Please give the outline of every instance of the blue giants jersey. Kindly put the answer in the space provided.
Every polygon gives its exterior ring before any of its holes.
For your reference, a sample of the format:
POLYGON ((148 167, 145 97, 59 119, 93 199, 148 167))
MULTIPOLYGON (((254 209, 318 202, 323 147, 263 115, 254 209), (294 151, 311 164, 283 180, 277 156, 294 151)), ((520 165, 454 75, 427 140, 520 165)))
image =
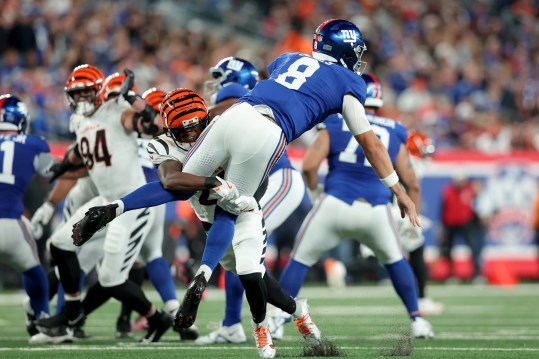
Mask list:
MULTIPOLYGON (((340 115, 332 115, 319 127, 326 128, 330 137, 330 146, 328 158, 328 174, 325 181, 325 192, 350 204, 361 198, 373 205, 385 204, 390 202, 392 193, 382 182, 366 158, 362 148, 354 138, 340 115)), ((396 121, 367 113, 367 117, 372 127, 373 132, 377 135, 388 150, 392 162, 394 165, 401 145, 406 144, 407 134, 405 127, 396 121)))
POLYGON ((43 138, 33 135, 14 135, 0 134, 0 218, 21 218, 23 211, 23 206, 22 197, 28 183, 34 174, 38 169, 39 155, 43 153, 50 154, 49 146, 43 138))
POLYGON ((329 115, 342 112, 343 97, 347 94, 352 94, 364 105, 366 93, 366 86, 364 80, 354 72, 339 65, 319 61, 307 55, 298 53, 285 53, 272 62, 267 68, 271 78, 259 82, 250 92, 241 98, 238 102, 245 102, 255 105, 263 104, 269 106, 273 111, 276 120, 282 129, 289 143, 311 128, 325 120, 329 115))

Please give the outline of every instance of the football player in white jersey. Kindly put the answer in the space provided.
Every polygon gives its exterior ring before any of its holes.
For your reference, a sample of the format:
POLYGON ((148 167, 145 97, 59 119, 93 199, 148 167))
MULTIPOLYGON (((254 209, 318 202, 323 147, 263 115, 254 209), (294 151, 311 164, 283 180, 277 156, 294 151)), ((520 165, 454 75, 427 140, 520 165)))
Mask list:
MULTIPOLYGON (((429 222, 427 218, 421 216, 421 220, 424 226, 420 228, 409 226, 410 225, 396 216, 402 247, 408 254, 410 264, 417 280, 419 304, 419 309, 423 315, 440 315, 444 310, 444 304, 436 301, 426 295, 425 289, 428 275, 428 270, 424 260, 424 238, 423 231, 428 228, 429 222)), ((429 157, 433 155, 435 147, 431 139, 427 137, 424 133, 418 130, 408 130, 407 148, 410 154, 410 160, 419 182, 424 175, 425 169, 429 162, 429 157)), ((395 204, 394 205, 394 213, 396 213, 395 204)))
MULTIPOLYGON (((84 162, 91 178, 100 194, 86 203, 77 210, 70 219, 57 230, 50 239, 50 252, 58 267, 61 282, 64 288, 66 302, 60 313, 53 317, 37 321, 38 330, 50 335, 67 326, 74 326, 83 321, 85 317, 80 299, 80 266, 70 236, 72 224, 81 219, 89 208, 103 204, 145 183, 145 178, 138 159, 137 136, 133 129, 133 123, 121 117, 122 113, 132 105, 121 96, 103 104, 98 94, 103 82, 103 74, 92 65, 82 65, 75 68, 69 77, 65 88, 69 102, 74 112, 72 119, 77 139, 76 151, 70 153, 68 163, 75 165, 84 162)), ((141 289, 127 279, 129 271, 152 227, 156 214, 153 209, 139 209, 95 237, 104 237, 104 255, 98 271, 98 288, 121 301, 129 301, 134 310, 147 317, 149 326, 145 341, 157 341, 172 324, 169 316, 158 310, 145 296, 141 289)), ((143 108, 150 114, 156 114, 152 108, 143 108)), ((155 117, 149 117, 145 121, 152 122, 155 117)))
MULTIPOLYGON (((221 263, 224 268, 237 274, 246 289, 246 294, 253 316, 253 333, 260 357, 273 357, 276 353, 265 320, 266 300, 294 317, 299 330, 307 341, 312 345, 318 344, 320 337, 320 332, 310 317, 305 301, 295 300, 283 292, 276 281, 266 273, 263 263, 266 240, 266 234, 263 217, 254 198, 246 199, 253 210, 241 213, 235 225, 235 234, 232 246, 229 247, 221 263)), ((157 165, 162 185, 166 188, 173 188, 176 173, 182 170, 182 162, 193 144, 198 138, 209 119, 208 111, 203 99, 193 91, 185 89, 176 89, 168 94, 161 106, 161 113, 166 133, 152 140, 147 147, 151 160, 157 165)), ((204 190, 196 193, 188 200, 208 231, 216 216, 224 211, 218 212, 216 204, 219 197, 211 193, 215 190, 204 190)))
MULTIPOLYGON (((292 259, 282 273, 280 282, 285 290, 293 296, 297 295, 309 268, 316 263, 323 254, 338 245, 342 239, 352 238, 366 244, 384 265, 395 289, 406 308, 411 321, 411 331, 415 338, 431 338, 434 334, 431 325, 421 317, 418 307, 417 293, 414 275, 400 248, 398 234, 390 207, 391 201, 391 191, 379 181, 362 148, 358 147, 340 115, 331 115, 319 127, 319 132, 315 140, 308 150, 304 159, 303 173, 309 188, 316 189, 318 182, 318 169, 323 160, 327 158, 330 169, 325 181, 324 194, 319 198, 303 223, 295 243, 292 259)), ((376 111, 382 104, 382 91, 380 83, 377 78, 370 74, 362 75, 367 86, 365 106, 367 116, 375 132, 387 148, 390 157, 399 177, 408 190, 409 195, 419 210, 421 200, 419 183, 411 166, 406 145, 406 128, 394 120, 375 115, 376 111)))

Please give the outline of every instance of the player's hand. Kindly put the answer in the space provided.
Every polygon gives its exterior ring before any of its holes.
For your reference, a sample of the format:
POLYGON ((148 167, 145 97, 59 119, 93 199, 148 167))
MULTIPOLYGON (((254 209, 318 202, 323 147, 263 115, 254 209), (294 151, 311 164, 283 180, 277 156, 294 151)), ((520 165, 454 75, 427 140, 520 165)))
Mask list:
POLYGON ((403 191, 400 194, 396 195, 398 207, 400 208, 401 218, 405 218, 405 214, 407 213, 409 217, 410 223, 415 226, 421 227, 419 216, 417 213, 415 205, 408 195, 403 191))
POLYGON ((55 211, 55 206, 49 201, 45 201, 35 212, 31 219, 32 228, 32 232, 34 239, 38 240, 42 237, 43 233, 43 227, 49 223, 53 216, 55 211))
POLYGON ((136 101, 137 97, 133 90, 134 84, 135 74, 134 76, 134 72, 127 68, 123 70, 126 77, 122 83, 121 90, 120 88, 120 93, 126 100, 129 104, 133 105, 136 101))
POLYGON ((217 176, 215 178, 222 184, 210 190, 210 195, 218 199, 218 201, 224 200, 225 201, 232 202, 239 197, 239 192, 234 184, 221 178, 217 176))
POLYGON ((423 244, 424 240, 422 229, 419 227, 412 225, 412 223, 408 221, 403 221, 402 225, 400 226, 399 233, 401 240, 401 244, 404 250, 410 252, 418 248, 423 244))
POLYGON ((105 227, 110 222, 123 212, 117 203, 113 203, 105 206, 98 206, 90 208, 86 213, 83 219, 73 225, 72 234, 73 244, 76 246, 81 246, 85 243, 98 231, 105 227))
POLYGON ((258 203, 254 197, 241 196, 236 199, 232 200, 232 201, 224 199, 219 199, 217 204, 227 212, 237 215, 245 212, 258 211, 259 207, 258 203))
POLYGON ((324 194, 324 185, 319 183, 315 189, 313 190, 307 187, 308 194, 312 204, 314 204, 320 196, 323 192, 324 194))

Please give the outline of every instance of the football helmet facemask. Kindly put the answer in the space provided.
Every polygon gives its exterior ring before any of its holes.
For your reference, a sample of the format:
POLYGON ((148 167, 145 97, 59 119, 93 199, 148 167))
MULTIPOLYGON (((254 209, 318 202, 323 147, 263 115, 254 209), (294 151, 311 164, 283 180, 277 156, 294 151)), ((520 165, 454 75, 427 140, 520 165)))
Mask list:
POLYGON ((99 69, 92 65, 85 64, 75 67, 69 76, 64 89, 66 93, 70 107, 75 113, 86 116, 91 115, 101 105, 102 101, 99 95, 101 89, 105 78, 103 74, 99 69))
POLYGON ((206 98, 210 98, 223 86, 230 83, 237 83, 250 90, 255 86, 259 79, 259 75, 255 66, 248 61, 237 57, 227 57, 218 62, 217 64, 209 69, 210 75, 215 79, 204 82, 204 95, 206 98))
POLYGON ((194 91, 184 88, 178 88, 168 93, 162 102, 160 111, 164 129, 168 136, 172 138, 178 147, 186 151, 190 149, 206 126, 209 120, 209 113, 204 100, 194 91))
POLYGON ((367 64, 361 60, 362 55, 367 49, 362 35, 359 29, 352 23, 348 21, 340 19, 330 19, 321 24, 315 31, 313 39, 312 56, 318 60, 334 62, 361 75, 365 69, 367 64))
POLYGON ((19 133, 25 133, 26 131, 28 120, 28 110, 26 104, 16 97, 9 94, 0 95, 0 130, 11 131, 16 131, 19 133))

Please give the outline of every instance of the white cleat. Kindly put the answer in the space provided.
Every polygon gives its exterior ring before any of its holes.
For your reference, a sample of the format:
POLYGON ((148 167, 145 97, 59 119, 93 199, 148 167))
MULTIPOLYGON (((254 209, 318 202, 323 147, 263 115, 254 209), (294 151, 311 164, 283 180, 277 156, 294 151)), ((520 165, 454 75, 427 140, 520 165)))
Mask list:
POLYGON ((269 325, 270 332, 273 339, 282 340, 284 336, 284 324, 291 320, 291 315, 285 312, 281 309, 277 308, 270 304, 268 304, 267 309, 268 327, 269 325))
POLYGON ((412 335, 416 338, 422 338, 426 339, 433 338, 434 336, 434 332, 431 324, 426 320, 420 317, 417 317, 411 324, 412 335))
POLYGON ((243 327, 241 323, 237 323, 231 326, 222 326, 216 330, 209 333, 209 334, 200 337, 195 340, 195 344, 202 344, 233 343, 235 344, 244 343, 247 341, 245 333, 243 327))
POLYGON ((418 301, 420 313, 425 316, 434 315, 438 315, 442 314, 445 308, 444 304, 437 302, 433 301, 431 298, 427 297, 423 298, 420 298, 418 301))
POLYGON ((258 324, 252 321, 253 337, 256 343, 257 348, 260 358, 274 358, 276 354, 276 350, 267 324, 266 320, 263 322, 258 324))
POLYGON ((295 321, 298 329, 304 338, 311 347, 314 347, 320 344, 321 338, 321 333, 315 323, 312 319, 310 314, 308 310, 307 299, 296 299, 296 303, 301 306, 301 316, 297 317, 295 321))
POLYGON ((45 344, 52 343, 56 344, 65 343, 70 343, 74 341, 72 334, 68 331, 66 335, 58 336, 50 336, 46 334, 42 333, 40 333, 36 334, 29 338, 29 343, 32 344, 45 344))

